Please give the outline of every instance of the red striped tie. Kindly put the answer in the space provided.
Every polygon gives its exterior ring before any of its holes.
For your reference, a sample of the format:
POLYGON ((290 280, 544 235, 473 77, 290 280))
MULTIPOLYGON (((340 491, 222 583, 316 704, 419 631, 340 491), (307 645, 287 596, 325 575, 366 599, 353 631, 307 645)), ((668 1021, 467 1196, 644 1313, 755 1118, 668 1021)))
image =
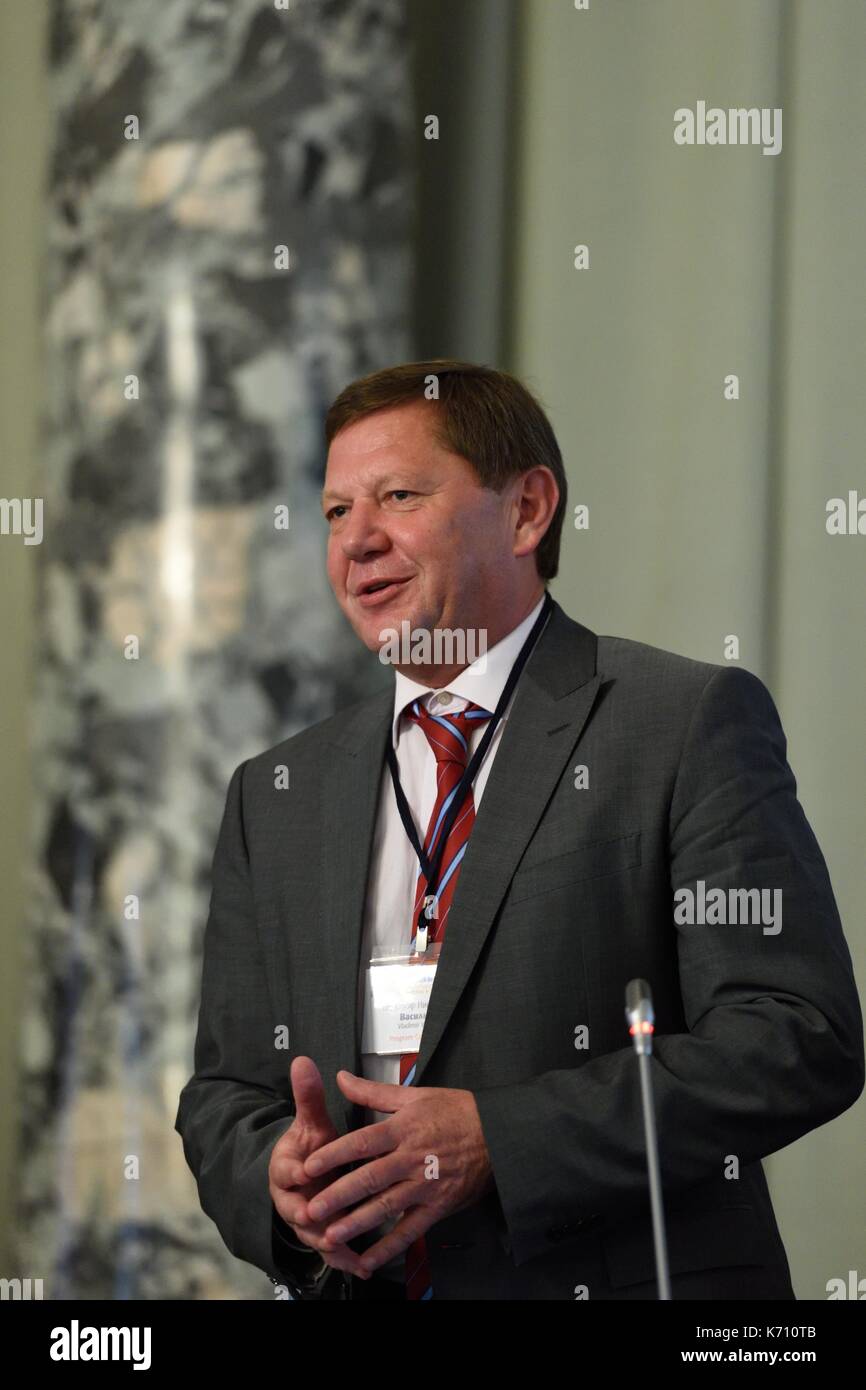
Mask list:
MULTIPOLYGON (((438 712, 430 714, 418 700, 403 712, 408 720, 421 726, 436 757, 437 792, 424 843, 425 852, 430 858, 437 847, 441 824, 453 801, 455 790, 466 768, 472 730, 491 717, 491 713, 469 702, 464 710, 448 715, 438 712)), ((429 938, 442 943, 461 865, 475 818, 474 797, 470 786, 446 842, 439 875, 438 916, 430 922, 429 938)), ((420 1236, 408 1249, 406 1255, 406 1300, 423 1300, 432 1298, 432 1285, 424 1238, 420 1236)), ((418 916, 428 887, 423 871, 419 865, 412 917, 412 941, 414 945, 418 916)), ((417 1053, 407 1053, 400 1057, 400 1084, 410 1085, 414 1082, 417 1053)))

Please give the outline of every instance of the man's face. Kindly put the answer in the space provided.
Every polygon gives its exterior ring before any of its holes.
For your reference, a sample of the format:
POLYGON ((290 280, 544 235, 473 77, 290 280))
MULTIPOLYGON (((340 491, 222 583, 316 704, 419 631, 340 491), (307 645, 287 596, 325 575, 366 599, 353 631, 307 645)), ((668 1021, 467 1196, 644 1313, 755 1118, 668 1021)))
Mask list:
POLYGON ((379 411, 348 426, 335 437, 329 450, 322 506, 330 527, 327 570, 336 598, 358 636, 371 651, 382 646, 384 629, 397 629, 407 619, 412 630, 495 628, 497 616, 512 602, 517 575, 512 536, 517 509, 511 486, 499 494, 482 486, 468 461, 444 449, 431 434, 435 404, 421 401, 379 411), (372 583, 388 579, 388 586, 375 593, 365 592, 372 583))

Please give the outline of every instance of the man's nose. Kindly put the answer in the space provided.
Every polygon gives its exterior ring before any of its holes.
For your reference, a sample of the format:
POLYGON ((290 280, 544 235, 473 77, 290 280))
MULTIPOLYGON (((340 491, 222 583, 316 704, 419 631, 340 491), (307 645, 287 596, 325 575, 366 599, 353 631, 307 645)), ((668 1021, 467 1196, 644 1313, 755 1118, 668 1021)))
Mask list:
POLYGON ((371 506, 355 503, 341 532, 340 541, 345 554, 349 559, 358 560, 372 553, 379 553, 388 547, 389 541, 378 510, 371 506))

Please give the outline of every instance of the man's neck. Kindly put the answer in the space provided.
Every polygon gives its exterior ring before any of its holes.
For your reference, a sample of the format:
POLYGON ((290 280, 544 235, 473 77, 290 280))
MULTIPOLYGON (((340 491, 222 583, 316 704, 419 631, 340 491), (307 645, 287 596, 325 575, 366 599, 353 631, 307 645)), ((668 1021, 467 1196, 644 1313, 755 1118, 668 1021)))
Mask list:
MULTIPOLYGON (((470 659, 458 664, 443 665, 395 664, 395 669, 412 682, 429 689, 438 690, 446 688, 461 672, 465 670, 482 654, 489 651, 518 627, 533 610, 545 593, 543 585, 522 606, 522 611, 518 610, 517 616, 510 619, 502 619, 496 627, 474 630, 478 641, 484 634, 484 644, 470 659)), ((468 642, 469 628, 454 628, 449 631, 463 633, 468 642)), ((435 635, 441 629, 434 629, 431 635, 435 643, 435 635)))

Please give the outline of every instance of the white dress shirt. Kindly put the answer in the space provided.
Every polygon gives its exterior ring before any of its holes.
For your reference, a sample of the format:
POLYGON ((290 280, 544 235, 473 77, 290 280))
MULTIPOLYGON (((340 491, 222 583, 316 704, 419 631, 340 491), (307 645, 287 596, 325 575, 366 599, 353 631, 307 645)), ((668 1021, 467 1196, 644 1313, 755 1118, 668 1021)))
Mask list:
MULTIPOLYGON (((436 797, 436 760, 422 727, 401 717, 403 710, 418 698, 429 711, 455 712, 464 709, 469 701, 493 713, 515 661, 541 609, 544 595, 520 624, 440 690, 431 690, 395 670, 394 712, 391 731, 402 785, 420 842, 424 840, 436 797)), ((387 762, 382 772, 365 911, 359 985, 359 1009, 364 1009, 366 969, 372 957, 408 952, 411 943, 414 900, 419 866, 417 856, 406 834, 397 805, 387 762)), ((400 1056, 362 1053, 362 1074, 372 1080, 399 1085, 400 1056)), ((499 722, 472 786, 476 813, 513 703, 515 690, 499 722)), ((469 733, 470 759, 490 722, 482 719, 469 733)), ((404 1255, 376 1272, 401 1278, 404 1255)), ((366 1124, 388 1119, 388 1112, 365 1111, 366 1124)), ((381 1227, 383 1233, 392 1222, 381 1227)))

